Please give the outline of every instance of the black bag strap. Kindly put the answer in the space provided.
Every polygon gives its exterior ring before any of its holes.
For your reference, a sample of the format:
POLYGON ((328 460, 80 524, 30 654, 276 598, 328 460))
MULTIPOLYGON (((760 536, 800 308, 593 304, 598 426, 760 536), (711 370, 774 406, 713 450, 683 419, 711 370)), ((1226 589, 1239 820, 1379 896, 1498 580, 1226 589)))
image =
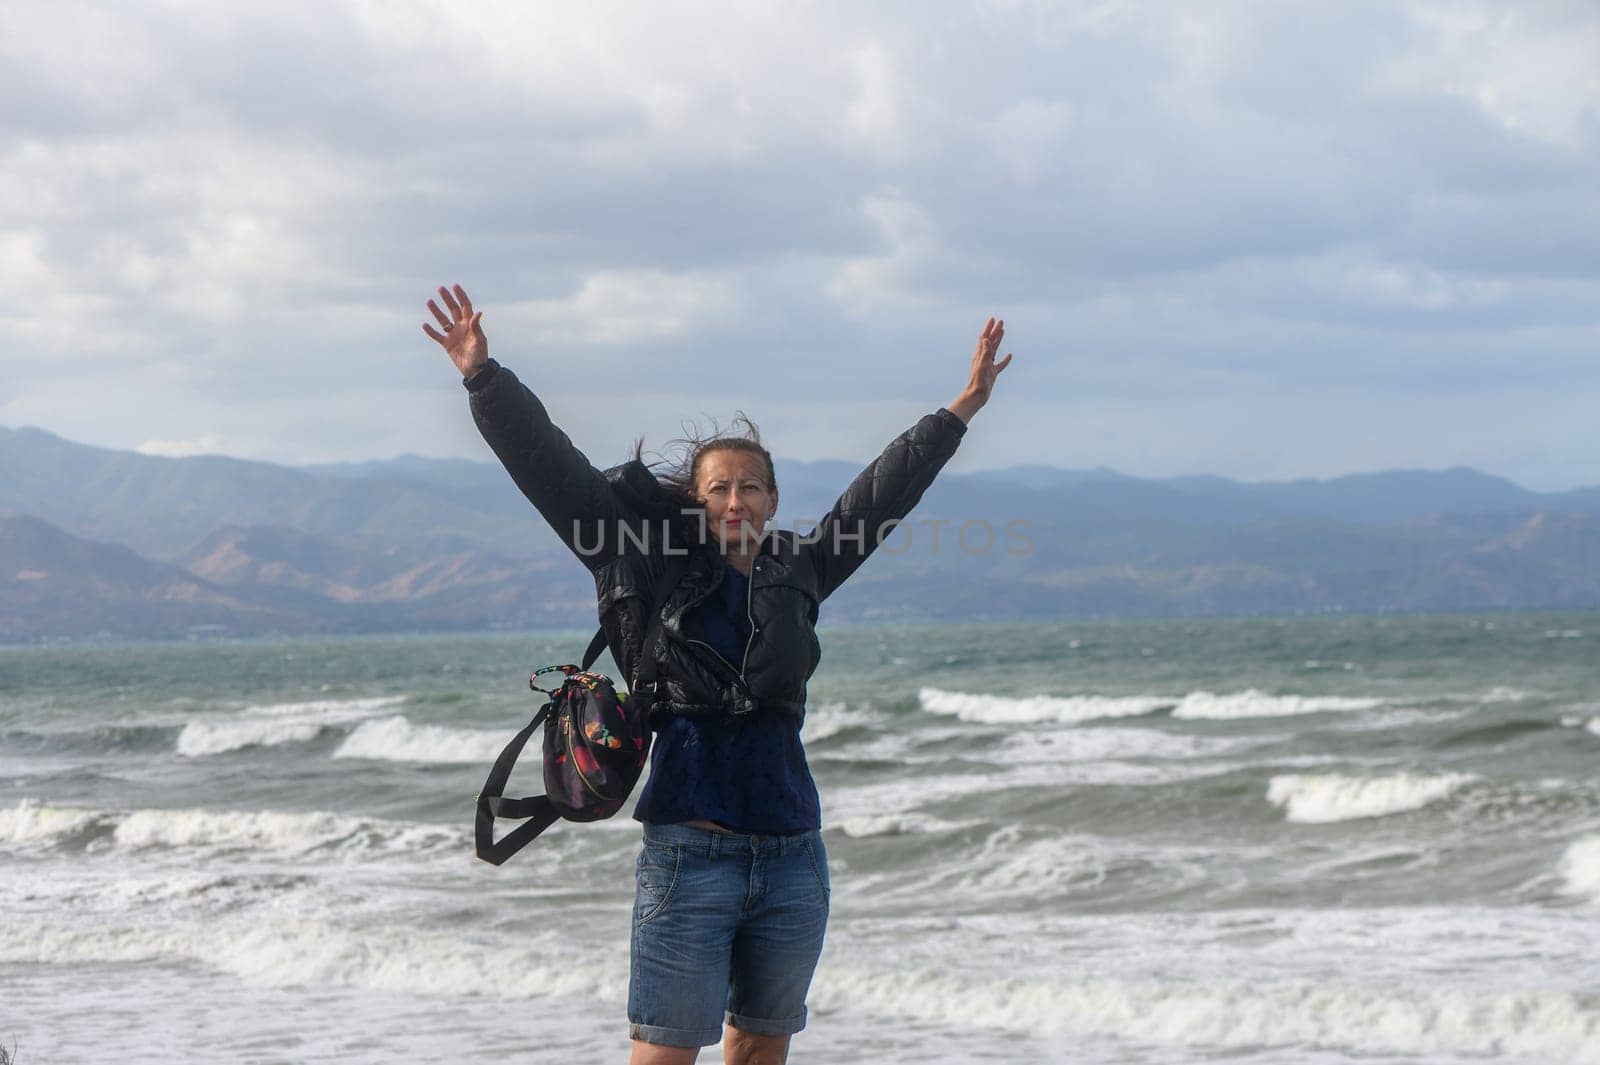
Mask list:
MULTIPOLYGON (((495 761, 477 798, 474 834, 476 856, 498 867, 561 818, 549 797, 543 795, 517 799, 503 798, 503 792, 511 773, 526 744, 538 727, 552 719, 555 703, 551 700, 546 702, 530 721, 505 747, 495 761), (494 821, 500 817, 526 820, 498 842, 493 839, 494 821)), ((671 591, 675 589, 687 567, 685 555, 668 555, 666 570, 653 602, 636 674, 644 680, 635 683, 630 692, 630 701, 642 694, 646 700, 653 700, 656 659, 653 651, 660 627, 660 614, 671 591)), ((588 671, 606 645, 603 625, 586 648, 581 668, 588 671)))
POLYGON ((513 800, 504 798, 503 792, 513 767, 530 737, 553 714, 554 702, 546 703, 500 753, 492 767, 477 801, 474 831, 476 857, 498 867, 556 821, 560 816, 546 795, 513 800), (492 837, 495 818, 502 817, 527 820, 498 842, 492 837))

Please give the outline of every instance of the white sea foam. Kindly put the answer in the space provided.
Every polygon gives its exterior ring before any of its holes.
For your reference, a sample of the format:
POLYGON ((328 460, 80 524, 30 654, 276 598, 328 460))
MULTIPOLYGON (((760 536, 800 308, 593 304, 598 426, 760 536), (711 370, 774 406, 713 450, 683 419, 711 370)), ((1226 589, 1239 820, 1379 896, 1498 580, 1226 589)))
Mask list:
POLYGON ((922 709, 930 713, 954 716, 964 721, 995 724, 1026 723, 1072 723, 1100 719, 1141 716, 1172 705, 1175 700, 1153 696, 1102 696, 1098 695, 1056 696, 1041 695, 1017 697, 960 692, 924 687, 919 690, 918 697, 922 709))
POLYGON ((956 752, 969 746, 973 734, 969 724, 958 723, 946 726, 924 726, 912 732, 889 730, 863 738, 842 752, 819 752, 812 759, 817 764, 865 759, 899 763, 910 768, 946 763, 954 756, 966 760, 976 756, 1005 767, 1039 764, 1063 767, 1058 783, 1085 782, 1088 771, 1150 769, 1163 779, 1176 779, 1186 774, 1174 764, 1209 756, 1218 756, 1259 744, 1259 740, 1225 737, 1181 735, 1148 728, 1081 728, 1020 730, 998 738, 999 746, 985 746, 979 753, 956 752))
POLYGON ((261 849, 282 853, 304 852, 349 837, 359 829, 359 822, 329 813, 223 812, 204 810, 141 810, 130 813, 116 825, 113 836, 117 846, 129 849, 208 847, 261 849))
MULTIPOLYGON (((1502 1056, 1585 1065, 1600 1063, 1600 1011, 1582 995, 1547 989, 1504 989, 1432 979, 1416 982, 1224 977, 1203 979, 1096 976, 1080 979, 1026 975, 987 979, 943 965, 875 966, 855 954, 850 961, 824 961, 811 988, 811 1007, 841 1017, 907 1020, 1049 1036, 1107 1037, 1150 1046, 1339 1049, 1367 1056, 1404 1055, 1425 1059, 1502 1056)), ((341 922, 252 913, 248 918, 136 928, 102 928, 52 917, 0 926, 0 962, 13 963, 193 961, 263 986, 348 987, 454 997, 476 988, 511 1001, 536 996, 614 1005, 626 984, 626 945, 600 936, 581 959, 568 958, 562 944, 540 934, 492 941, 393 923, 364 928, 341 922)))
POLYGON ((399 762, 449 764, 489 764, 496 758, 513 735, 514 730, 494 731, 457 729, 443 726, 414 724, 401 715, 360 723, 334 753, 333 758, 355 758, 399 762))
MULTIPOLYGON (((1082 785, 1152 786, 1206 777, 1229 769, 1199 756, 1219 753, 1245 744, 1237 740, 1149 735, 1134 729, 1128 736, 1098 735, 1086 731, 1066 743, 1032 744, 1022 739, 1011 740, 992 754, 998 764, 973 763, 971 770, 946 768, 936 773, 914 771, 917 765, 933 760, 923 756, 900 756, 908 768, 907 773, 863 783, 836 781, 825 789, 826 822, 832 824, 843 818, 889 816, 920 812, 931 805, 976 796, 989 796, 999 789, 1054 789, 1082 785)), ((842 759, 819 756, 812 763, 820 767, 842 759)))
MULTIPOLYGON (((1539 987, 1506 989, 1430 976, 1416 981, 1354 977, 1318 981, 1275 974, 1148 978, 1085 973, 1068 961, 1055 976, 1023 972, 995 979, 944 964, 879 965, 857 951, 837 952, 820 967, 809 998, 812 1009, 836 1017, 831 1027, 897 1020, 1058 1037, 1104 1037, 1144 1046, 1241 1048, 1286 1050, 1285 1061, 1308 1046, 1372 1057, 1405 1056, 1422 1060, 1511 1058, 1589 1065, 1600 1062, 1600 1011, 1587 996, 1539 987)), ((184 961, 200 964, 258 985, 314 988, 349 987, 451 998, 484 993, 528 1007, 527 998, 590 1002, 609 1013, 627 985, 626 942, 610 929, 587 940, 591 948, 577 959, 550 935, 481 938, 388 922, 376 927, 255 912, 247 916, 151 927, 104 928, 52 916, 0 926, 0 961, 8 964, 184 961)))
POLYGON ((892 979, 876 969, 832 967, 822 969, 812 989, 812 1007, 936 1022, 959 1016, 967 1024, 1033 1033, 1115 1036, 1144 1043, 1183 1046, 1348 1048, 1369 1054, 1518 1056, 1529 1060, 1600 1063, 1600 1012, 1575 994, 1542 990, 1498 990, 1433 983, 1418 987, 1274 980, 1219 979, 1196 982, 1093 979, 1072 982, 1017 979, 982 982, 943 971, 922 969, 895 973, 892 979))
POLYGON ((414 851, 463 845, 461 833, 440 826, 344 816, 326 812, 222 811, 193 809, 95 810, 50 807, 26 800, 13 809, 0 811, 0 842, 50 844, 74 837, 89 826, 100 825, 109 829, 109 846, 127 850, 200 848, 253 850, 295 855, 334 845, 341 851, 414 851))
POLYGON ((1590 837, 1571 844, 1566 850, 1561 861, 1561 872, 1565 882, 1564 889, 1567 893, 1588 895, 1600 901, 1600 837, 1590 837))
POLYGON ((835 826, 845 835, 851 838, 867 838, 906 835, 938 834, 951 832, 983 823, 971 820, 956 822, 918 813, 865 815, 840 819, 835 826))
POLYGON ((185 757, 203 757, 245 748, 307 742, 314 739, 326 728, 370 717, 402 702, 404 697, 393 696, 343 700, 322 700, 294 703, 253 706, 221 719, 205 718, 188 722, 178 737, 177 752, 185 757))
POLYGON ((1382 700, 1371 698, 1326 696, 1272 695, 1253 689, 1224 695, 1199 690, 1185 696, 1172 711, 1172 717, 1186 719, 1237 719, 1293 716, 1329 712, 1348 712, 1374 709, 1382 705, 1382 700))
POLYGON ((186 757, 202 757, 250 747, 262 747, 308 742, 315 739, 327 724, 323 722, 261 720, 257 721, 193 722, 186 726, 178 738, 177 752, 186 757))
POLYGON ((1170 707, 1174 718, 1197 719, 1244 719, 1369 710, 1382 706, 1384 701, 1374 698, 1329 696, 1273 695, 1252 689, 1224 694, 1196 690, 1180 698, 1152 695, 1126 696, 1103 696, 1097 695, 1012 697, 949 691, 927 687, 919 690, 919 701, 926 712, 955 716, 964 721, 999 724, 1052 722, 1067 723, 1146 715, 1170 707))
POLYGON ((1416 810, 1448 797, 1475 778, 1466 774, 1451 773, 1432 775, 1400 774, 1377 777, 1352 777, 1335 774, 1274 776, 1269 782, 1267 798, 1273 805, 1286 810, 1288 821, 1302 823, 1328 823, 1378 817, 1416 810))
POLYGON ((46 843, 73 836, 94 824, 102 816, 98 811, 74 808, 45 806, 35 800, 23 799, 16 807, 0 810, 0 843, 21 844, 46 843))
MULTIPOLYGON (((1600 735, 1600 717, 1588 718, 1582 713, 1563 714, 1558 723, 1565 728, 1581 728, 1593 734, 1600 735)), ((1583 711, 1592 712, 1595 707, 1586 705, 1578 708, 1583 711)))
POLYGON ((804 738, 809 741, 821 740, 835 735, 849 728, 880 721, 880 716, 868 708, 850 706, 844 702, 834 701, 807 707, 803 731, 804 738))
POLYGON ((490 947, 458 932, 426 931, 391 922, 376 928, 353 927, 347 922, 265 916, 257 911, 246 920, 192 921, 140 927, 100 927, 55 921, 7 922, 0 930, 0 962, 24 963, 129 962, 178 960, 198 963, 267 986, 349 986, 427 994, 452 995, 488 990, 497 997, 516 998, 532 995, 556 995, 609 1002, 627 983, 627 944, 589 953, 607 960, 573 965, 564 957, 563 944, 549 942, 490 947))
POLYGON ((959 894, 975 893, 986 896, 1023 894, 1029 896, 1060 894, 1096 885, 1104 880, 1112 849, 1103 842, 1084 837, 1056 835, 1029 835, 1013 824, 1001 828, 986 839, 976 859, 964 866, 938 875, 949 882, 947 889, 959 894))

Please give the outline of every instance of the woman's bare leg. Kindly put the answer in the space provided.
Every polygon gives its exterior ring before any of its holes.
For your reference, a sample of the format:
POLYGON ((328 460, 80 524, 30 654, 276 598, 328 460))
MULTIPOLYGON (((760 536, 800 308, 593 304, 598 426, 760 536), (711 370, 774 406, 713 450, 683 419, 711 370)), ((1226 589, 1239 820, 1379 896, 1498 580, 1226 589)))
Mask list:
POLYGON ((785 1065, 787 1054, 791 1037, 787 1035, 760 1035, 742 1031, 730 1025, 725 1026, 724 1053, 726 1065, 785 1065))
POLYGON ((687 1047, 677 1047, 654 1044, 639 1040, 633 1040, 629 1065, 694 1065, 700 1048, 687 1047))

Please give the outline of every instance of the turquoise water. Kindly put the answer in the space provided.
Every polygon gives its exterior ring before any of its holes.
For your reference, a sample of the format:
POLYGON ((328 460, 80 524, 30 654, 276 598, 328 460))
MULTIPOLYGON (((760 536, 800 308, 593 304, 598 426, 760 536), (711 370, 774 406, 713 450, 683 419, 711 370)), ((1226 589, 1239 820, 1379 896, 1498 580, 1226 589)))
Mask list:
MULTIPOLYGON (((822 795, 835 890, 833 923, 794 1061, 1600 1061, 1600 786, 1600 615, 1521 614, 826 629, 804 737, 822 795)), ((90 644, 0 648, 0 1044, 16 1038, 34 1061, 374 1061, 429 1054, 464 1061, 622 1060, 634 822, 558 827, 501 870, 471 860, 471 801, 498 749, 535 708, 527 673, 578 654, 590 634, 577 632, 175 644, 90 644)))

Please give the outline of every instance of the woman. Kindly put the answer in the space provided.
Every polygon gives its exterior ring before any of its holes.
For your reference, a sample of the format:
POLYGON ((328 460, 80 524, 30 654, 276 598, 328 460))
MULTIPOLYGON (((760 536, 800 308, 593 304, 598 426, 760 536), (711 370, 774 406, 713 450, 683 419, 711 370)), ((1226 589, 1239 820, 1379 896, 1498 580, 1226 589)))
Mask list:
POLYGON ((965 388, 948 404, 897 437, 845 492, 812 534, 767 529, 780 500, 770 455, 753 435, 694 440, 685 470, 660 480, 636 457, 603 473, 594 468, 512 373, 490 358, 479 312, 459 285, 427 303, 439 326, 422 326, 461 371, 477 426, 521 490, 594 575, 607 642, 625 678, 633 678, 646 651, 659 663, 652 691, 630 690, 650 701, 654 739, 650 774, 635 809, 645 837, 637 862, 628 1013, 634 1065, 684 1065, 725 1035, 724 1058, 731 1065, 784 1062, 791 1035, 805 1027, 805 996, 821 951, 830 900, 817 794, 800 739, 806 684, 821 656, 815 630, 818 608, 910 511, 950 456, 1012 355, 995 362, 1004 323, 991 318, 982 330, 965 388), (687 569, 666 597, 655 646, 641 647, 668 553, 687 554, 687 569))

